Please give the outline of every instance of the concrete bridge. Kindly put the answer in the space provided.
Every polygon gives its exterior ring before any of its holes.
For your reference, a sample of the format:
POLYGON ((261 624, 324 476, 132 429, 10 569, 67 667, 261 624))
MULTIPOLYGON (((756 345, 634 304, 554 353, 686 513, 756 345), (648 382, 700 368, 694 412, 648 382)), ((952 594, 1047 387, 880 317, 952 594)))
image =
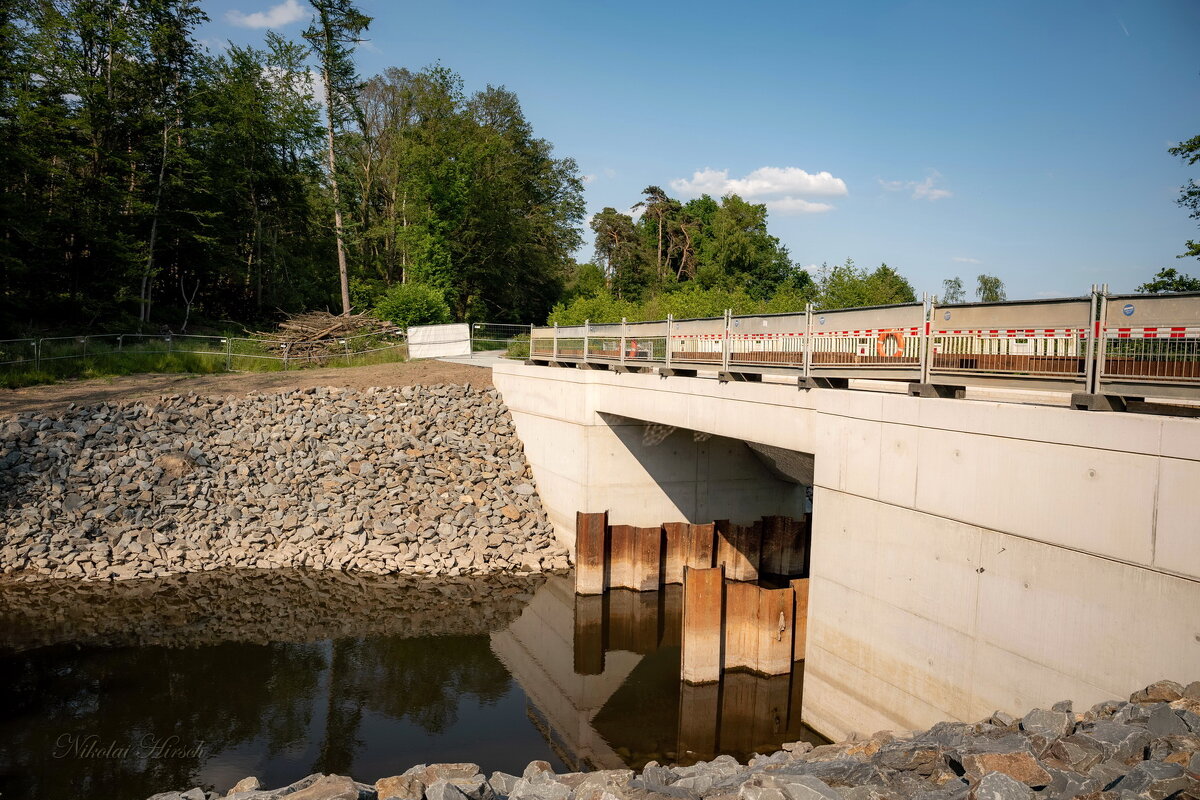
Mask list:
POLYGON ((1083 708, 1162 678, 1190 681, 1200 675, 1200 419, 1123 414, 1099 415, 1065 408, 838 389, 798 390, 795 384, 722 382, 706 378, 569 369, 508 363, 495 366, 492 375, 512 414, 544 503, 561 538, 571 544, 576 511, 608 511, 614 523, 652 526, 669 519, 747 521, 762 515, 804 512, 811 485, 813 532, 803 719, 825 735, 925 727, 943 719, 975 721, 998 709, 1013 712, 1070 698, 1083 708))

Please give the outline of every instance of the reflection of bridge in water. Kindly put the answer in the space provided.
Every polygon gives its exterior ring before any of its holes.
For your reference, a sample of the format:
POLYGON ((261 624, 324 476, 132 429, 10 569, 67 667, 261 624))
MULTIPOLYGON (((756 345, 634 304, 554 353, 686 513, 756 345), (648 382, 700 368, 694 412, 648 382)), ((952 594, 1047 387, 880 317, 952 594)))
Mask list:
POLYGON ((803 662, 798 662, 791 675, 764 677, 742 672, 726 672, 719 683, 694 686, 680 681, 681 586, 667 586, 653 593, 614 589, 602 595, 576 596, 572 577, 552 577, 540 588, 524 611, 508 628, 491 636, 492 650, 519 681, 552 744, 572 769, 640 767, 651 760, 691 763, 727 753, 744 758, 754 752, 771 752, 782 743, 804 739, 818 742, 822 739, 800 722, 803 662))

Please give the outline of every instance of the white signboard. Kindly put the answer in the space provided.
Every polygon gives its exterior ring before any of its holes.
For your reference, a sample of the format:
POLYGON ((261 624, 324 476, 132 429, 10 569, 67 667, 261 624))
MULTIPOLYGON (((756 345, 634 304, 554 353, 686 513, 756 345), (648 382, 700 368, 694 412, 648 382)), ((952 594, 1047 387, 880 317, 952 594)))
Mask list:
POLYGON ((467 323, 450 324, 409 327, 407 333, 410 359, 419 359, 449 356, 462 356, 471 354, 470 329, 467 323))

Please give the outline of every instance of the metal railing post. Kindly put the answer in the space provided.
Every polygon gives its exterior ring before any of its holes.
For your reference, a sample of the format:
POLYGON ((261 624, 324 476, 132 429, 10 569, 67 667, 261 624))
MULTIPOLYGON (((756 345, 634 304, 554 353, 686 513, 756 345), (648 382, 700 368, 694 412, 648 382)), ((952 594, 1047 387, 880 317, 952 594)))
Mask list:
POLYGON ((627 324, 627 318, 622 317, 621 322, 621 338, 619 362, 624 367, 626 360, 627 324))
POLYGON ((227 371, 232 371, 232 337, 226 337, 225 341, 226 347, 226 367, 227 371))
POLYGON ((673 314, 667 314, 666 327, 665 352, 664 359, 666 369, 670 370, 672 360, 671 353, 672 347, 673 325, 673 314))
POLYGON ((584 325, 583 348, 583 362, 586 364, 588 360, 590 326, 590 320, 585 319, 584 325))
POLYGON ((556 321, 554 324, 552 350, 552 360, 557 361, 558 355, 558 324, 556 321))
POLYGON ((123 333, 122 335, 118 335, 117 339, 118 343, 118 352, 123 352, 123 333))
POLYGON ((285 342, 282 346, 283 353, 282 362, 283 370, 286 371, 288 366, 289 344, 285 342))
POLYGON ((1091 394, 1096 394, 1096 339, 1098 332, 1098 286, 1092 283, 1090 291, 1090 304, 1087 325, 1085 329, 1086 344, 1085 357, 1085 381, 1084 392, 1091 394))
POLYGON ((806 321, 804 343, 803 376, 807 380, 811 375, 811 370, 813 347, 812 319, 813 315, 813 303, 807 303, 805 307, 805 313, 806 321))
POLYGON ((726 309, 724 316, 724 330, 722 344, 722 371, 729 372, 731 343, 730 341, 731 331, 731 310, 726 309))
POLYGON ((42 340, 39 339, 34 342, 35 371, 40 371, 41 351, 42 340))
POLYGON ((932 366, 932 324, 934 320, 936 311, 936 299, 928 296, 928 307, 923 329, 920 336, 920 363, 921 383, 929 384, 932 366))
POLYGON ((1098 293, 1099 311, 1098 318, 1093 325, 1096 341, 1096 352, 1093 394, 1102 394, 1102 382, 1105 371, 1107 348, 1107 339, 1106 334, 1108 301, 1107 303, 1108 287, 1107 283, 1098 287, 1098 293))

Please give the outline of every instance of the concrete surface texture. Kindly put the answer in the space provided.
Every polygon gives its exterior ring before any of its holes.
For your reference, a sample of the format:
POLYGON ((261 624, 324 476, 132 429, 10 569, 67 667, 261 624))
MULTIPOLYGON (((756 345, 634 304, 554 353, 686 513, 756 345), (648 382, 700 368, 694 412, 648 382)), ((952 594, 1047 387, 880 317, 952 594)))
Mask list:
POLYGON ((835 740, 854 730, 917 729, 944 719, 976 720, 999 708, 1013 713, 1069 698, 1082 705, 1121 695, 1166 676, 1186 682, 1200 676, 1200 420, 1160 416, 1086 413, 1063 408, 834 390, 798 391, 794 386, 512 365, 496 365, 492 377, 510 409, 552 524, 569 544, 575 511, 606 511, 614 524, 652 525, 678 518, 700 523, 723 517, 739 521, 802 510, 803 488, 779 478, 743 443, 750 442, 814 455, 813 537, 804 720, 835 740))

